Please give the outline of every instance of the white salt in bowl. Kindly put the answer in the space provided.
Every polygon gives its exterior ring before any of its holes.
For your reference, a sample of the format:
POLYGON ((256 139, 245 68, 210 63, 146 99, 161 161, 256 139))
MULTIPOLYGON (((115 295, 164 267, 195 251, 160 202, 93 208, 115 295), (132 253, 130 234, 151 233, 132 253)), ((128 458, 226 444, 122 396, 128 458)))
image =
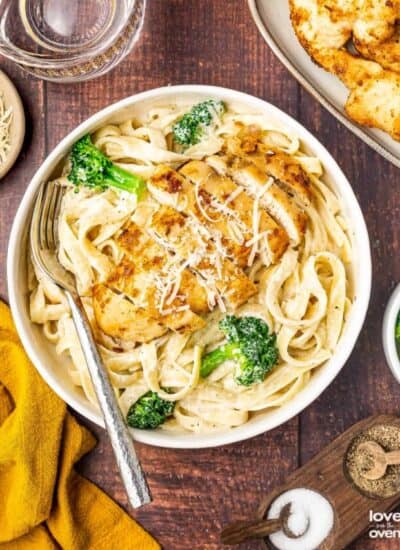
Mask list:
POLYGON ((278 408, 254 415, 245 425, 224 431, 205 434, 184 433, 179 434, 161 430, 147 431, 133 430, 133 437, 140 442, 163 447, 184 448, 203 448, 232 443, 252 437, 277 427, 298 414, 318 397, 337 375, 347 360, 355 344, 363 324, 369 302, 371 287, 371 260, 368 234, 363 216, 351 186, 336 162, 319 141, 299 123, 272 105, 258 98, 233 90, 211 86, 192 86, 184 85, 156 89, 132 96, 110 106, 95 114, 66 136, 51 153, 38 170, 28 186, 13 223, 8 251, 7 265, 9 300, 18 332, 29 357, 44 379, 55 392, 80 414, 99 425, 104 426, 100 411, 86 399, 81 389, 73 384, 65 367, 68 358, 57 356, 54 347, 44 336, 40 327, 32 323, 29 317, 27 275, 27 234, 33 201, 40 183, 50 179, 57 165, 69 152, 74 142, 86 133, 90 133, 108 123, 117 123, 135 115, 136 111, 162 104, 170 104, 180 100, 194 103, 212 97, 222 100, 244 109, 266 115, 275 123, 282 125, 301 138, 303 149, 321 159, 325 172, 324 179, 336 192, 340 199, 353 244, 354 258, 351 276, 355 299, 343 334, 332 358, 315 372, 307 386, 292 399, 278 408))

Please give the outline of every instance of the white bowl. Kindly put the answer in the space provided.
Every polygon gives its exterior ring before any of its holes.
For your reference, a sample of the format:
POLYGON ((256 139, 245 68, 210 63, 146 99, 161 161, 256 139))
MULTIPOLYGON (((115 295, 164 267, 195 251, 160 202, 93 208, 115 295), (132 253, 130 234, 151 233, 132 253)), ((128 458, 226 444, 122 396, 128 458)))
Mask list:
POLYGON ((399 383, 400 381, 400 361, 395 339, 395 330, 397 318, 400 310, 400 284, 398 284, 391 296, 386 307, 383 322, 382 334, 383 346, 386 359, 393 374, 399 383))
POLYGON ((203 98, 216 97, 235 105, 256 112, 264 113, 277 122, 289 129, 301 139, 304 149, 318 157, 323 163, 325 170, 325 179, 337 192, 341 199, 344 214, 349 224, 354 250, 354 265, 353 282, 355 299, 346 328, 332 358, 315 372, 307 386, 289 402, 276 409, 256 415, 245 425, 223 432, 200 435, 191 433, 177 434, 161 430, 149 431, 134 430, 134 436, 138 441, 163 447, 184 448, 203 448, 231 443, 249 438, 274 428, 295 416, 316 399, 338 374, 351 353, 363 324, 369 301, 371 286, 371 260, 368 234, 363 216, 351 186, 335 161, 324 147, 303 127, 293 119, 269 103, 246 94, 223 88, 208 86, 191 86, 186 85, 161 88, 142 93, 123 100, 106 108, 85 121, 59 143, 36 173, 26 191, 14 220, 9 245, 7 262, 9 299, 18 332, 29 357, 47 383, 72 407, 82 415, 99 425, 104 425, 100 413, 85 397, 81 390, 73 384, 63 366, 67 360, 56 355, 53 347, 43 335, 40 327, 30 322, 28 308, 28 295, 26 271, 26 241, 31 209, 36 191, 41 182, 49 179, 56 165, 69 151, 73 143, 86 133, 92 132, 106 123, 121 121, 134 114, 136 109, 162 103, 170 103, 179 98, 195 102, 203 98))

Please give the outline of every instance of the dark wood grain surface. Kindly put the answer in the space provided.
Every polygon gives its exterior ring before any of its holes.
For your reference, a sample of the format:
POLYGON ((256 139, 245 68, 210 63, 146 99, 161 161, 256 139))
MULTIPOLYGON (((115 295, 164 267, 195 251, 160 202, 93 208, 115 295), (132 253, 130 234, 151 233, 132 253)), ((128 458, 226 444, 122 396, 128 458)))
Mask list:
MULTIPOLYGON (((399 245, 400 223, 399 171, 365 145, 342 126, 299 86, 273 55, 256 30, 244 0, 149 0, 144 29, 139 42, 127 59, 111 73, 88 83, 65 85, 41 82, 21 72, 19 68, 1 59, 0 66, 15 80, 26 106, 28 131, 23 152, 14 168, 0 184, 0 295, 6 299, 6 255, 8 236, 16 209, 32 175, 50 150, 76 125, 106 105, 137 92, 167 84, 200 83, 232 87, 266 99, 296 118, 321 140, 341 166, 354 188, 367 221, 373 254, 374 278, 372 298, 366 323, 352 356, 338 377, 319 399, 298 417, 271 432, 238 444, 216 449, 191 451, 161 449, 139 445, 140 458, 147 474, 154 498, 153 505, 131 514, 157 538, 166 550, 220 550, 219 533, 222 524, 250 515, 256 510, 262 496, 283 481, 285 477, 353 423, 371 414, 382 413, 398 413, 400 406, 400 390, 385 363, 381 342, 381 325, 384 308, 391 291, 400 277, 399 245)), ((82 462, 79 468, 125 508, 127 503, 105 432, 87 423, 100 441, 96 450, 82 462)), ((350 547, 359 550, 400 548, 399 541, 373 542, 365 536, 350 547)), ((258 549, 259 543, 241 545, 242 550, 258 549)))

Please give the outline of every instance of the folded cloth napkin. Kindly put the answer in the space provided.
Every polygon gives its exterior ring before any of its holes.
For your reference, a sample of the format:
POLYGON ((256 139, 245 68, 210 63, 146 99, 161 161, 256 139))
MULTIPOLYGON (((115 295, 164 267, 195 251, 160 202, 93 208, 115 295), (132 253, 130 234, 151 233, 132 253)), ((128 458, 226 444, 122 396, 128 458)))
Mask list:
POLYGON ((76 473, 73 467, 76 462, 96 445, 93 436, 68 413, 64 402, 46 385, 28 359, 17 336, 9 309, 4 303, 0 302, 0 550, 51 549, 61 548, 65 550, 159 550, 159 545, 115 503, 93 484, 76 473))

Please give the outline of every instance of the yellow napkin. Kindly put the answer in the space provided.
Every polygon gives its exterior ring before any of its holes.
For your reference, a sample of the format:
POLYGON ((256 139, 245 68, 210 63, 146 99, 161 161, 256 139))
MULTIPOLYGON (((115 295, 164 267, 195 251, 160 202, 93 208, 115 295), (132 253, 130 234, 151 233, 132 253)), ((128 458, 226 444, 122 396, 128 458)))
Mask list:
POLYGON ((18 339, 9 309, 4 303, 0 302, 0 550, 51 549, 61 548, 65 550, 108 550, 119 548, 126 550, 159 550, 159 545, 115 503, 93 484, 76 473, 72 466, 96 444, 93 436, 68 413, 64 402, 46 385, 28 359, 18 339))

